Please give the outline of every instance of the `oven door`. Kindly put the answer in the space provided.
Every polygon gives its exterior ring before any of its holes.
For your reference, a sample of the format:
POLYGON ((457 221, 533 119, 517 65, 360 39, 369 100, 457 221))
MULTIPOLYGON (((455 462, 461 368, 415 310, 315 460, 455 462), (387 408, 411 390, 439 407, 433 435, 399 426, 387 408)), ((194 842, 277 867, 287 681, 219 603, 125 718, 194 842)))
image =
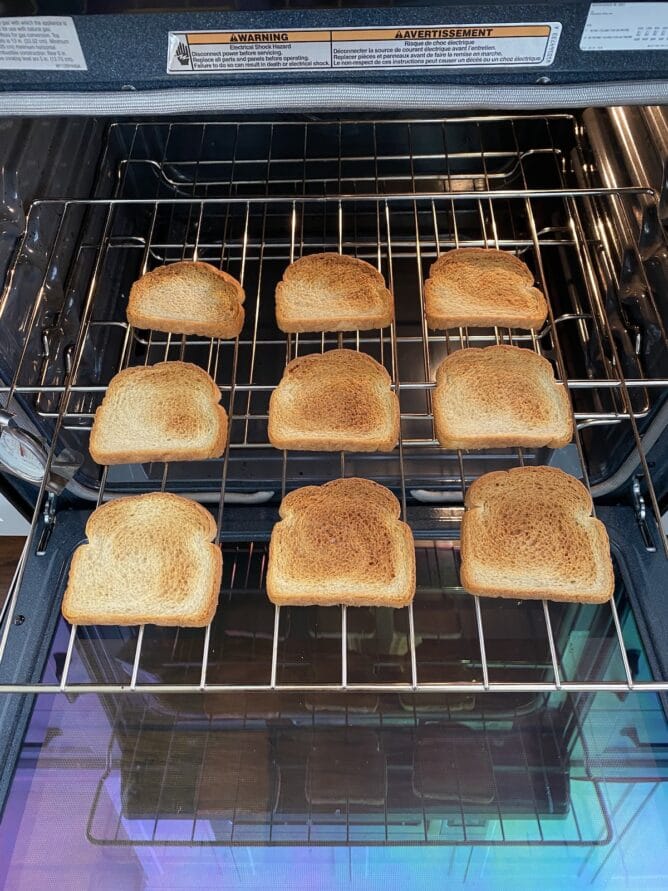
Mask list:
MULTIPOLYGON (((622 870, 630 883, 659 888, 668 865, 665 845, 647 845, 648 837, 660 839, 668 800, 668 725, 657 693, 626 690, 626 662, 640 691, 654 677, 630 606, 642 595, 642 576, 635 562, 645 549, 631 510, 602 512, 612 538, 618 576, 615 600, 620 634, 610 613, 604 622, 595 607, 550 608, 556 667, 541 605, 481 603, 486 657, 482 661, 474 606, 456 585, 456 547, 441 538, 418 546, 419 585, 414 612, 418 680, 437 692, 411 691, 408 616, 396 617, 377 611, 349 610, 343 657, 339 611, 281 610, 274 690, 270 688, 274 617, 263 590, 266 544, 233 542, 225 546, 224 603, 210 634, 206 692, 183 692, 201 678, 203 633, 145 628, 139 667, 137 629, 81 629, 71 652, 69 627, 59 621, 41 682, 55 689, 67 679, 64 695, 37 695, 2 816, 2 874, 7 888, 34 888, 56 875, 65 888, 100 882, 103 887, 219 887, 258 888, 281 881, 287 887, 393 886, 402 874, 415 887, 431 887, 445 875, 450 887, 522 885, 530 867, 579 887, 614 887, 622 870), (351 688, 339 689, 343 658, 351 688), (459 685, 458 692, 439 692, 442 680, 459 685), (505 693, 484 690, 484 670, 493 689, 507 685, 505 693), (555 689, 555 669, 569 693, 555 689)), ((28 582, 46 593, 62 589, 62 569, 34 557, 26 568, 28 582)), ((51 546, 65 553, 81 538, 84 515, 73 512, 56 523, 51 546)), ((9 704, 19 697, 3 696, 5 728, 9 704)))

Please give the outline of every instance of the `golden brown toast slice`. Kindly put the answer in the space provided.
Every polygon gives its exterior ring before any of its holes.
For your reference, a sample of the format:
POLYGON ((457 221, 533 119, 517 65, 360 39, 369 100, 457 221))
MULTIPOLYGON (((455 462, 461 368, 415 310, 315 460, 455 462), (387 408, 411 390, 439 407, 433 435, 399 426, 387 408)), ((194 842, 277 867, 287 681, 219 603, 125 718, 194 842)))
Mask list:
POLYGON ((168 493, 154 493, 121 498, 104 504, 91 514, 86 525, 87 544, 80 545, 74 553, 62 606, 63 615, 71 624, 134 625, 148 623, 165 626, 202 627, 208 625, 216 611, 222 572, 222 556, 220 548, 212 543, 216 535, 216 524, 211 514, 196 502, 168 493))
POLYGON ((415 591, 415 555, 413 537, 409 526, 400 520, 400 506, 395 496, 385 487, 365 479, 348 478, 335 480, 319 487, 311 486, 293 491, 284 498, 280 510, 281 521, 273 529, 270 545, 267 584, 268 599, 278 605, 333 605, 403 607, 412 601, 415 591))
POLYGON ((217 338, 234 338, 240 334, 244 321, 244 290, 238 281, 227 273, 207 263, 198 261, 180 261, 158 267, 145 274, 132 285, 127 312, 128 322, 135 327, 169 333, 191 334, 217 338))
POLYGON ((398 442, 400 418, 398 397, 392 392, 390 376, 385 368, 369 355, 348 349, 334 349, 326 352, 299 357, 288 363, 281 381, 270 397, 268 433, 271 444, 282 449, 332 451, 342 450, 364 452, 392 450, 398 442))
POLYGON ((586 488, 578 480, 558 469, 549 467, 519 467, 511 470, 488 473, 475 481, 466 493, 461 542, 461 583, 471 594, 518 599, 547 599, 588 603, 599 603, 609 600, 614 590, 614 576, 607 533, 603 524, 592 516, 592 500, 586 488))
POLYGON ((204 370, 190 363, 171 361, 149 366, 134 367, 123 370, 112 379, 102 402, 96 412, 90 438, 90 454, 96 462, 103 465, 157 461, 187 461, 221 457, 224 451, 227 439, 228 418, 224 408, 219 403, 221 396, 219 388, 204 370))
POLYGON ((531 350, 502 345, 482 349, 474 348, 457 350, 446 357, 438 368, 432 402, 436 435, 442 447, 452 449, 478 449, 500 447, 541 447, 560 448, 570 442, 573 432, 572 412, 566 388, 555 381, 552 367, 548 361, 531 350))
POLYGON ((380 272, 368 263, 349 256, 333 253, 319 253, 305 256, 288 266, 276 290, 276 315, 278 326, 285 333, 364 330, 386 327, 395 319, 393 299, 380 272))
POLYGON ((428 326, 433 329, 447 329, 463 326, 482 327, 501 326, 515 328, 537 329, 543 325, 547 316, 547 304, 544 296, 533 284, 533 275, 526 265, 513 254, 499 250, 476 248, 460 248, 443 253, 432 265, 425 286, 425 305, 428 326))

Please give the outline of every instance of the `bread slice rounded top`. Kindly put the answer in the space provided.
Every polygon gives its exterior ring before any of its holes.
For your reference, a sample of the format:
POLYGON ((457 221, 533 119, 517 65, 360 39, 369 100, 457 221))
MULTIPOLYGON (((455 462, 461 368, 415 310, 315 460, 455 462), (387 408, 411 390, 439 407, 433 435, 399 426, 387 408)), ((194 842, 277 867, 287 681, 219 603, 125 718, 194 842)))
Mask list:
POLYGON ((86 525, 87 544, 79 546, 73 556, 61 611, 68 621, 78 624, 130 625, 149 623, 168 626, 203 627, 211 621, 216 610, 222 574, 222 556, 220 547, 212 543, 216 535, 216 523, 210 512, 194 501, 169 493, 151 493, 116 499, 101 506, 91 514, 86 525))
POLYGON ((455 268, 464 264, 482 271, 492 272, 505 271, 510 274, 519 276, 527 285, 534 285, 534 279, 533 274, 524 261, 511 252, 490 248, 455 248, 441 254, 433 264, 430 270, 430 274, 448 274, 455 268))
POLYGON ((603 524, 591 516, 593 506, 590 494, 580 481, 557 468, 540 466, 515 468, 486 474, 475 481, 466 493, 461 542, 461 580, 465 589, 474 594, 525 599, 543 598, 579 602, 597 603, 609 600, 614 590, 614 576, 607 533, 603 524))
POLYGON ((443 448, 466 449, 519 446, 560 448, 570 442, 573 432, 572 414, 566 387, 556 382, 550 362, 532 350, 506 345, 497 345, 484 348, 465 348, 449 354, 437 368, 436 383, 432 400, 436 435, 443 448))
POLYGON ((380 272, 368 263, 350 256, 334 253, 319 253, 302 257, 287 267, 276 289, 276 317, 279 328, 286 333, 362 330, 385 327, 394 320, 394 305, 392 296, 380 272))
POLYGON ((400 416, 398 399, 391 387, 391 379, 386 369, 368 354, 348 349, 334 349, 325 352, 298 357, 287 365, 281 381, 270 397, 268 429, 269 440, 277 448, 303 450, 391 451, 396 445, 399 437, 400 416))
POLYGON ((158 267, 146 273, 131 286, 127 312, 128 322, 135 327, 155 330, 168 333, 190 334, 220 338, 232 338, 238 336, 243 326, 245 293, 239 282, 229 274, 208 263, 199 261, 180 261, 158 267))
POLYGON ((511 253, 494 249, 472 248, 459 248, 444 253, 432 264, 425 286, 425 298, 427 321, 430 328, 437 329, 472 326, 482 327, 501 326, 533 329, 541 327, 547 318, 548 309, 544 295, 533 284, 533 275, 524 262, 511 253))
POLYGON ((210 376, 197 365, 180 361, 168 361, 154 365, 127 368, 112 378, 104 398, 95 415, 89 445, 91 456, 98 464, 109 465, 155 461, 201 460, 220 457, 224 451, 227 439, 228 420, 226 410, 219 404, 221 392, 210 376))
POLYGON ((415 557, 412 531, 400 518, 400 505, 393 493, 375 482, 358 478, 344 478, 319 486, 311 486, 293 491, 284 498, 280 508, 281 522, 275 526, 271 537, 267 583, 268 597, 275 603, 289 605, 348 605, 401 607, 412 601, 415 591, 415 557))

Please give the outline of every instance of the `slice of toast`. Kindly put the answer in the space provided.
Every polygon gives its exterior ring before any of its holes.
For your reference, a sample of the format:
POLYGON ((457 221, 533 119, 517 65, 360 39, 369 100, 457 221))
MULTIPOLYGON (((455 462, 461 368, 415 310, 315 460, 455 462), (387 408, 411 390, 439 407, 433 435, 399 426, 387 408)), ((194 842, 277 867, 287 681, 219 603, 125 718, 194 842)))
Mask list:
POLYGON ((385 368, 369 355, 348 349, 335 349, 326 352, 299 357, 289 363, 278 386, 271 395, 269 410, 268 434, 271 444, 282 449, 332 451, 342 450, 364 452, 392 450, 398 443, 400 418, 398 397, 391 390, 391 379, 385 368))
POLYGON ((466 494, 461 541, 461 583, 471 594, 518 599, 546 599, 587 603, 600 603, 609 600, 614 590, 614 576, 607 533, 603 524, 592 516, 592 500, 586 488, 578 480, 558 469, 549 467, 521 467, 505 471, 488 473, 474 482, 466 494))
POLYGON ((221 393, 213 380, 204 370, 190 363, 171 361, 150 366, 134 367, 123 370, 111 380, 105 396, 95 415, 90 438, 90 454, 97 463, 107 465, 156 461, 183 461, 216 458, 223 454, 227 439, 228 419, 225 409, 219 404, 221 393))
POLYGON ((216 523, 211 514, 196 502, 167 492, 120 498, 104 504, 91 514, 86 525, 87 544, 80 545, 74 553, 62 606, 63 615, 72 624, 131 625, 150 623, 164 626, 205 627, 212 619, 216 610, 222 574, 222 556, 220 547, 212 543, 216 535, 216 523))
POLYGON ((530 350, 504 345, 457 350, 446 357, 437 369, 435 387, 432 400, 436 435, 442 447, 450 449, 476 449, 500 447, 539 447, 560 448, 570 442, 573 432, 572 414, 566 388, 556 382, 549 361, 530 350))
POLYGON ((285 333, 364 330, 386 327, 395 319, 393 299, 380 272, 368 263, 349 256, 333 253, 320 253, 303 257, 287 267, 276 289, 276 315, 278 326, 285 333))
POLYGON ((402 607, 413 601, 415 590, 415 556, 413 536, 409 526, 400 520, 400 506, 395 496, 385 487, 366 479, 346 478, 332 481, 320 487, 310 486, 293 491, 283 499, 280 509, 281 521, 274 526, 270 542, 267 584, 268 598, 277 605, 332 605, 402 607))
POLYGON ((499 250, 475 248, 464 248, 447 251, 432 264, 425 286, 425 306, 428 326, 433 329, 446 329, 470 326, 484 327, 497 326, 530 329, 540 328, 546 320, 548 310, 544 295, 534 285, 533 275, 526 265, 513 254, 499 250))
POLYGON ((144 275, 131 286, 127 314, 128 322, 135 327, 169 333, 190 334, 216 338, 235 338, 240 334, 244 321, 244 290, 238 281, 227 273, 205 262, 193 261, 181 261, 158 267, 144 275))

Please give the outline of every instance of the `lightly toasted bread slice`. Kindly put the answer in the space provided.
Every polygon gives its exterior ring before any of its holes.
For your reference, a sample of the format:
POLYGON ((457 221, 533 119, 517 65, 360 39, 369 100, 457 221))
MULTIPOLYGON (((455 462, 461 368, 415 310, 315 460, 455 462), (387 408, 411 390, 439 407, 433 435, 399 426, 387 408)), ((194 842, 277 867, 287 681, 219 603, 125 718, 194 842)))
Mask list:
POLYGON ((324 353, 312 354, 295 359, 287 365, 281 381, 270 397, 268 429, 269 440, 276 448, 300 450, 333 451, 390 451, 398 444, 400 419, 399 402, 391 387, 391 379, 385 368, 369 355, 349 349, 333 349, 324 353))
POLYGON ((500 345, 484 348, 465 348, 449 354, 438 367, 432 400, 436 435, 442 447, 450 449, 473 449, 515 447, 538 447, 561 448, 571 441, 573 433, 572 413, 566 388, 556 382, 550 362, 531 350, 507 345, 500 345))
POLYGON ((470 326, 482 327, 499 326, 528 329, 539 329, 546 320, 548 310, 544 295, 533 284, 533 275, 526 265, 513 254, 500 250, 476 248, 459 248, 444 253, 432 264, 425 286, 425 306, 428 326, 433 329, 446 329, 470 326))
POLYGON ((157 461, 187 461, 221 457, 227 441, 228 418, 225 410, 219 403, 221 394, 216 384, 204 370, 190 363, 171 361, 150 366, 132 367, 119 372, 111 381, 104 398, 95 415, 90 438, 90 454, 96 462, 103 465, 157 461))
POLYGON ((476 480, 466 493, 461 542, 461 583, 468 592, 483 596, 519 599, 545 599, 586 603, 600 603, 609 600, 614 590, 614 576, 607 533, 603 524, 591 516, 593 505, 587 488, 575 478, 555 467, 516 467, 510 470, 489 473, 476 480))
POLYGON ((163 626, 203 627, 209 624, 216 611, 222 575, 222 555, 220 547, 212 543, 216 535, 216 523, 211 514, 196 502, 170 493, 153 493, 126 497, 105 503, 91 514, 86 525, 87 544, 80 545, 74 553, 62 606, 63 615, 72 624, 131 625, 150 623, 163 626))
POLYGON ((380 272, 368 263, 350 256, 334 253, 319 253, 302 257, 287 267, 276 289, 276 315, 278 327, 287 333, 365 330, 385 327, 395 319, 393 299, 380 272))
POLYGON ((239 282, 229 274, 207 263, 199 261, 180 261, 158 267, 146 273, 131 286, 127 314, 128 322, 135 327, 169 333, 198 335, 215 338, 236 338, 243 328, 245 292, 239 282))
POLYGON ((412 601, 415 593, 415 554, 413 536, 409 526, 400 520, 400 504, 391 491, 372 481, 353 477, 331 481, 322 486, 310 486, 292 491, 283 499, 280 509, 281 521, 274 526, 270 542, 267 584, 268 598, 277 605, 365 606, 403 607, 412 601))

